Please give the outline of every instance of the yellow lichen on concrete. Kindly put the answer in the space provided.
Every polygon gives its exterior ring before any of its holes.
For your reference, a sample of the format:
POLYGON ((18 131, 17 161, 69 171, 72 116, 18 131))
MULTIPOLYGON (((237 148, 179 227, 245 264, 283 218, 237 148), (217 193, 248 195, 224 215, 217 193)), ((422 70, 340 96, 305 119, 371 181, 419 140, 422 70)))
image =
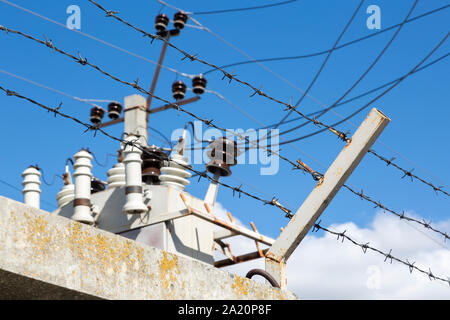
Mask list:
POLYGON ((51 239, 51 235, 50 231, 48 227, 48 223, 43 216, 33 216, 33 217, 26 215, 24 230, 27 241, 32 244, 32 247, 35 252, 36 256, 43 255, 48 253, 48 246, 51 239))
POLYGON ((166 289, 170 288, 169 287, 169 284, 171 284, 177 280, 177 274, 180 274, 180 270, 178 264, 178 257, 174 255, 171 255, 172 259, 169 259, 166 251, 163 251, 163 258, 159 265, 160 277, 161 281, 166 289))
POLYGON ((234 290, 237 297, 239 297, 243 295, 247 295, 248 294, 248 290, 249 280, 245 278, 240 277, 236 275, 235 277, 235 281, 232 285, 232 287, 234 290))

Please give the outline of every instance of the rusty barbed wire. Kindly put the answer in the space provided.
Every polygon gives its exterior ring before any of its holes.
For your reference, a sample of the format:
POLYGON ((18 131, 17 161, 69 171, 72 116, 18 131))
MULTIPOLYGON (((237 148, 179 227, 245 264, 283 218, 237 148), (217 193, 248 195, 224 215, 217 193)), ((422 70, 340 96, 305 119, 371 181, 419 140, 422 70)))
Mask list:
POLYGON ((378 154, 375 150, 371 149, 367 152, 375 156, 379 159, 383 161, 388 165, 386 166, 391 166, 399 170, 403 173, 402 179, 408 176, 409 177, 411 178, 411 181, 414 181, 414 178, 423 183, 431 187, 436 193, 440 192, 450 197, 450 193, 446 192, 443 188, 442 186, 436 186, 432 183, 412 173, 412 171, 415 169, 407 170, 401 167, 392 161, 396 158, 394 158, 388 159, 378 154))
POLYGON ((391 263, 395 261, 404 265, 408 267, 411 274, 415 270, 419 272, 428 276, 430 280, 436 280, 444 282, 450 285, 450 278, 445 279, 441 277, 437 276, 433 274, 430 267, 428 272, 416 266, 414 261, 413 264, 406 259, 406 261, 398 258, 392 255, 392 250, 391 248, 388 254, 378 249, 373 247, 368 243, 362 243, 358 242, 347 235, 345 230, 341 232, 332 231, 328 229, 321 226, 320 221, 315 224, 312 231, 315 232, 322 230, 330 234, 336 235, 338 240, 342 239, 342 243, 346 239, 355 245, 360 247, 365 254, 368 249, 377 253, 385 257, 384 262, 385 262, 389 259, 391 263))
POLYGON ((258 88, 248 82, 241 80, 234 74, 228 72, 220 67, 199 58, 198 59, 198 54, 193 55, 179 48, 171 43, 165 38, 161 36, 152 34, 144 30, 117 16, 117 11, 108 10, 93 0, 87 0, 106 13, 106 17, 112 17, 144 35, 144 36, 152 39, 152 41, 156 39, 164 42, 171 47, 183 54, 183 60, 188 59, 191 61, 196 61, 223 72, 223 81, 225 78, 229 79, 229 84, 233 80, 239 83, 247 86, 252 89, 251 97, 257 95, 262 96, 272 101, 285 106, 284 111, 291 111, 295 112, 304 118, 312 122, 318 126, 324 127, 344 141, 348 141, 347 134, 336 129, 316 119, 311 118, 296 109, 296 107, 290 104, 273 97, 267 94, 261 90, 261 86, 258 88))
MULTIPOLYGON (((123 144, 130 144, 139 149, 143 152, 157 157, 161 159, 163 158, 159 155, 149 151, 143 147, 116 137, 108 133, 102 129, 82 121, 70 115, 61 112, 60 109, 62 104, 55 108, 50 107, 40 103, 17 92, 4 88, 0 85, 0 90, 4 91, 7 96, 13 96, 25 100, 46 110, 47 112, 52 113, 56 116, 58 115, 71 120, 85 127, 86 128, 85 132, 90 131, 94 131, 94 138, 98 131, 107 137, 123 144)), ((284 212, 288 217, 292 217, 292 211, 288 209, 275 198, 268 200, 261 198, 242 189, 242 185, 238 187, 234 187, 228 184, 215 180, 206 174, 206 172, 201 172, 194 169, 189 166, 178 163, 177 164, 193 172, 200 177, 202 177, 215 182, 233 191, 233 196, 237 193, 240 195, 245 195, 261 202, 265 205, 270 205, 278 208, 284 212)))

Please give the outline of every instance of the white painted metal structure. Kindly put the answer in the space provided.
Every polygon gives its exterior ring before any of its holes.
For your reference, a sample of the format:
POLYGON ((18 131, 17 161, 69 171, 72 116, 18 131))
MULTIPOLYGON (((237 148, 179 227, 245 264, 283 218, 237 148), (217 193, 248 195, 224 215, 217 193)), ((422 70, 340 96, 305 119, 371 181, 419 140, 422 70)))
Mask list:
MULTIPOLYGON (((216 261, 216 265, 222 266, 266 256, 266 271, 276 279, 282 289, 286 287, 285 263, 295 249, 388 123, 389 119, 374 108, 301 207, 277 240, 259 234, 254 224, 252 230, 235 224, 233 218, 229 212, 229 221, 220 220, 213 214, 219 185, 220 174, 216 175, 211 183, 205 196, 201 199, 193 196, 184 191, 189 184, 190 173, 185 168, 189 165, 184 155, 184 142, 182 138, 168 160, 163 163, 159 178, 161 183, 152 184, 144 183, 142 179, 141 162, 141 151, 135 144, 147 147, 147 112, 145 108, 146 99, 138 95, 125 97, 125 132, 129 141, 133 141, 134 147, 130 144, 123 144, 124 159, 108 171, 108 185, 106 190, 92 194, 82 193, 79 188, 86 188, 87 180, 80 181, 80 166, 82 160, 85 168, 84 177, 90 174, 90 155, 76 156, 75 171, 75 198, 89 197, 92 206, 82 209, 83 220, 75 215, 78 220, 87 223, 95 223, 96 227, 124 236, 167 251, 199 260, 209 264, 215 264, 215 249, 227 256, 228 260, 216 261), (223 241, 238 234, 256 242, 257 251, 237 257, 233 255, 229 246, 223 241), (268 246, 270 250, 261 250, 259 243, 268 246)), ((71 218, 74 214, 73 202, 67 202, 54 213, 71 218)))

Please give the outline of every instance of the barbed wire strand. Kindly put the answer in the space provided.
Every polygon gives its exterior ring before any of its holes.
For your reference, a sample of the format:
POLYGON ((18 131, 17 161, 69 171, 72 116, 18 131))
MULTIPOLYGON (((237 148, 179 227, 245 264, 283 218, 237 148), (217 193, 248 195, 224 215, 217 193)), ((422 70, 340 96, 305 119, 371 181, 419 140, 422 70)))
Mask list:
POLYGON ((330 234, 337 236, 337 241, 342 239, 342 243, 346 239, 354 245, 360 247, 365 254, 368 250, 370 250, 384 256, 385 258, 384 263, 389 259, 391 263, 395 261, 404 265, 408 267, 411 274, 415 270, 419 272, 428 276, 430 280, 436 280, 444 282, 450 285, 450 278, 445 279, 439 276, 435 276, 429 267, 429 271, 426 271, 416 266, 414 261, 413 264, 407 260, 403 260, 396 257, 392 255, 392 249, 387 253, 380 250, 370 245, 369 242, 365 243, 361 243, 353 239, 346 234, 346 230, 342 232, 338 232, 330 230, 321 226, 320 221, 313 226, 313 232, 318 232, 316 231, 322 230, 330 234))

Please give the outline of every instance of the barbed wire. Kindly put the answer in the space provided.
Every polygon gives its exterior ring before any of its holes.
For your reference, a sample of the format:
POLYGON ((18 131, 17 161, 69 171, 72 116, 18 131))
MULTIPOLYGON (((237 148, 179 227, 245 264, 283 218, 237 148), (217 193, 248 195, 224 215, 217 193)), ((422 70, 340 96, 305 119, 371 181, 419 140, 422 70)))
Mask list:
MULTIPOLYGON (((379 208, 383 210, 383 212, 388 212, 397 216, 402 220, 414 222, 421 225, 425 228, 434 232, 444 237, 445 242, 450 239, 449 235, 445 232, 439 230, 431 226, 431 221, 428 222, 424 220, 422 221, 416 219, 409 216, 405 215, 405 212, 399 213, 389 208, 380 201, 373 200, 370 196, 366 195, 362 190, 358 192, 346 184, 343 184, 343 187, 350 191, 352 193, 357 196, 361 199, 369 202, 375 205, 375 208, 379 208)), ((324 175, 321 173, 312 169, 302 161, 298 160, 298 164, 304 168, 311 176, 316 182, 323 178, 324 175)))
POLYGON ((342 239, 342 243, 346 239, 354 245, 360 247, 365 254, 369 250, 370 250, 384 256, 385 258, 384 263, 389 259, 391 263, 395 261, 404 265, 408 267, 411 274, 415 270, 419 272, 428 276, 430 280, 436 280, 444 282, 450 285, 450 278, 445 279, 441 277, 435 276, 432 272, 430 267, 428 272, 416 266, 414 262, 409 262, 408 259, 404 260, 398 258, 392 255, 392 249, 387 253, 380 250, 370 245, 369 242, 365 243, 361 243, 353 239, 346 234, 346 229, 342 232, 338 232, 329 230, 330 229, 325 228, 320 225, 321 221, 315 224, 312 231, 315 232, 322 230, 330 234, 336 235, 338 240, 342 239))
MULTIPOLYGON (((82 121, 73 116, 63 113, 60 111, 62 104, 55 108, 52 108, 40 103, 17 92, 4 88, 0 85, 0 90, 4 91, 7 96, 13 96, 27 101, 39 107, 44 109, 48 112, 54 114, 55 118, 57 115, 71 120, 85 127, 86 131, 94 131, 94 138, 98 131, 107 137, 125 145, 130 144, 130 142, 116 137, 108 133, 102 129, 82 121)), ((199 181, 202 177, 214 182, 215 182, 233 191, 233 196, 239 195, 239 199, 242 194, 261 202, 265 205, 270 205, 278 208, 284 212, 289 219, 293 217, 292 211, 288 209, 279 202, 278 198, 274 197, 270 200, 263 199, 242 189, 242 185, 238 187, 234 187, 225 183, 216 180, 212 178, 205 172, 198 171, 188 166, 177 162, 177 164, 188 170, 192 171, 199 176, 199 181)), ((150 155, 155 156, 164 160, 161 156, 150 151, 136 144, 132 144, 133 146, 150 155)))
POLYGON ((414 169, 414 168, 410 170, 407 170, 401 167, 392 161, 396 159, 394 158, 388 159, 378 154, 375 150, 371 149, 368 152, 373 155, 387 164, 387 166, 391 166, 397 169, 403 173, 403 176, 400 178, 410 177, 412 182, 413 180, 414 182, 414 178, 423 183, 431 187, 436 193, 440 192, 448 196, 450 196, 450 194, 444 190, 443 191, 443 186, 436 186, 432 183, 412 173, 414 169))

